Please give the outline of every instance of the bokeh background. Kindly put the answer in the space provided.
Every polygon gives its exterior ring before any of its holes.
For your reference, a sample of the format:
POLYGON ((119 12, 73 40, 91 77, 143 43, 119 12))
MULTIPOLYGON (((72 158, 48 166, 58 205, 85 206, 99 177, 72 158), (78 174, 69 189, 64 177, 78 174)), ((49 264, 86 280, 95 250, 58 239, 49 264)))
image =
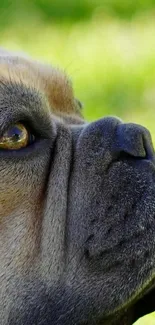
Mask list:
MULTIPOLYGON (((0 44, 8 49, 26 52, 34 58, 62 67, 72 78, 76 95, 84 105, 84 114, 87 120, 93 120, 106 115, 115 115, 119 116, 126 121, 133 121, 144 125, 150 129, 155 144, 155 0, 31 0, 0 0, 0 44)), ((155 317, 151 316, 139 321, 138 325, 147 324, 155 325, 155 317)))

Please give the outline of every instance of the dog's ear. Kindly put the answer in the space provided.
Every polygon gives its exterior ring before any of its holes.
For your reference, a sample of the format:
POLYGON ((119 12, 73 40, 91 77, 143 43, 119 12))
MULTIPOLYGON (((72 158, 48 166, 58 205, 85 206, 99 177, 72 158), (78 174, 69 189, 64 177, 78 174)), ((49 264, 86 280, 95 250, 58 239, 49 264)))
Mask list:
POLYGON ((25 53, 21 51, 17 52, 13 52, 6 49, 2 47, 0 47, 0 57, 18 57, 25 58, 29 58, 29 56, 25 54, 25 53))
POLYGON ((40 62, 34 61, 23 53, 13 53, 6 50, 0 47, 0 78, 7 79, 11 79, 11 82, 21 83, 28 87, 32 87, 43 93, 46 97, 48 101, 50 107, 53 113, 72 114, 76 114, 80 115, 80 107, 79 102, 75 99, 74 95, 71 81, 65 73, 59 69, 49 65, 45 64, 41 64, 40 62))

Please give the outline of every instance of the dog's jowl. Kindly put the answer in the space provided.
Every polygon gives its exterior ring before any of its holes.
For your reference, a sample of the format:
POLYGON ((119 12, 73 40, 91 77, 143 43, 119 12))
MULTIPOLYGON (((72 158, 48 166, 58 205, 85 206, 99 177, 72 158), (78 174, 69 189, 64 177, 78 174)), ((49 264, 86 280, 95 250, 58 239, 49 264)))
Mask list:
POLYGON ((138 318, 155 309, 155 293, 154 289, 155 275, 155 155, 149 131, 143 127, 135 124, 125 124, 118 118, 105 117, 95 122, 89 123, 82 118, 81 104, 74 95, 70 80, 60 70, 44 65, 24 57, 1 50, 0 55, 0 325, 91 325, 95 324, 116 325, 130 325, 138 318))

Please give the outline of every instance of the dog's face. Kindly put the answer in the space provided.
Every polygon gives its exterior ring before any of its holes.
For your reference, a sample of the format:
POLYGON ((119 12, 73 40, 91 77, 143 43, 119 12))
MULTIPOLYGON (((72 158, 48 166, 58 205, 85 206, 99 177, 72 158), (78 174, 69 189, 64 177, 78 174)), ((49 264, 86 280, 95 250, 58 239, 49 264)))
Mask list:
MULTIPOLYGON (((61 71, 10 54, 3 51, 0 58, 0 321, 1 325, 29 325, 116 324, 130 324, 144 312, 144 296, 153 286, 155 275, 155 159, 149 132, 141 126, 130 124, 124 124, 117 118, 105 118, 92 123, 87 123, 81 118, 80 105, 74 96, 70 82, 61 71)), ((153 295, 152 290, 147 299, 153 295)))

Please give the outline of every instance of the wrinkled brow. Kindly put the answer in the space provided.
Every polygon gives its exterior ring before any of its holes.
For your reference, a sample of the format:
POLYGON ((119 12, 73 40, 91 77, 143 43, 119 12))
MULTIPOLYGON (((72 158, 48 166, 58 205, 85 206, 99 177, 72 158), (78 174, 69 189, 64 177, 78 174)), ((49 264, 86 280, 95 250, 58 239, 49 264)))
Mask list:
POLYGON ((76 113, 77 109, 77 103, 75 99, 71 81, 65 73, 58 68, 49 65, 41 64, 35 61, 27 60, 20 58, 4 57, 0 59, 0 80, 7 80, 9 84, 10 82, 19 84, 23 84, 29 88, 30 87, 41 91, 45 95, 48 100, 52 112, 60 112, 68 114, 76 113))
POLYGON ((47 100, 43 93, 32 87, 28 87, 21 83, 20 84, 12 81, 8 82, 8 80, 0 80, 0 133, 2 135, 7 126, 18 121, 26 121, 36 126, 34 127, 38 129, 43 129, 48 134, 51 130, 52 124, 51 113, 49 105, 47 100))

